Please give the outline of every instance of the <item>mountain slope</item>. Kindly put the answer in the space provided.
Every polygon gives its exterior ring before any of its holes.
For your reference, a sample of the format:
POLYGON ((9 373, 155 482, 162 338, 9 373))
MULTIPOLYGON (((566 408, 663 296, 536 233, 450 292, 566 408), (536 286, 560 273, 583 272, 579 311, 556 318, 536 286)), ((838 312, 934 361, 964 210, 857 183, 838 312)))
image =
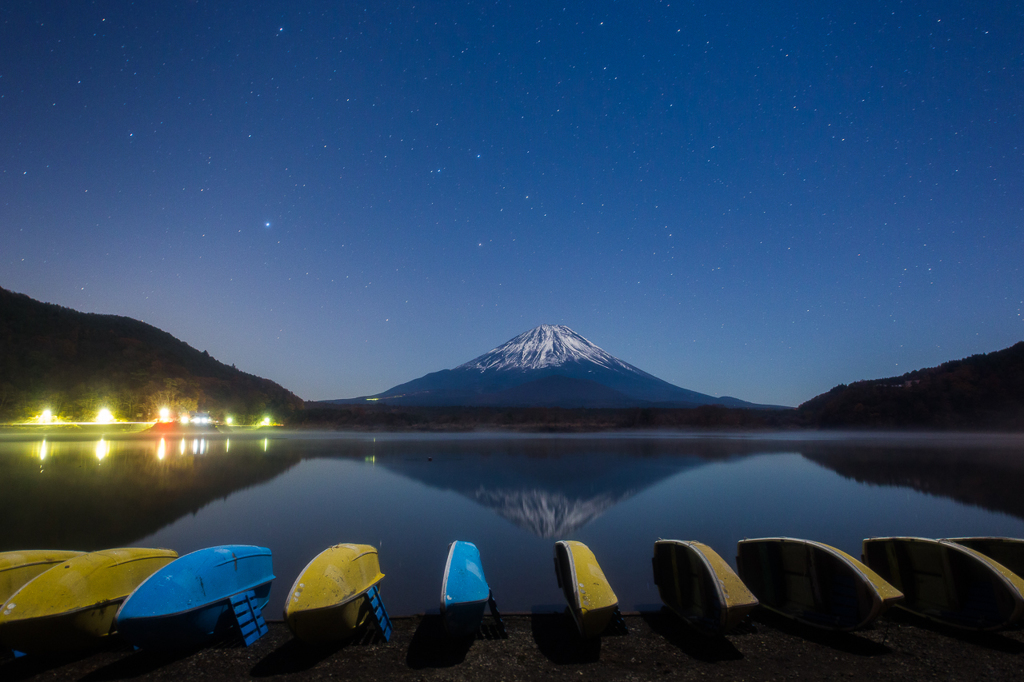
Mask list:
POLYGON ((121 316, 84 313, 46 303, 0 288, 0 415, 8 419, 28 419, 46 406, 68 419, 93 419, 99 407, 109 407, 119 419, 152 419, 160 407, 232 413, 238 420, 260 418, 268 410, 277 417, 303 407, 301 399, 272 381, 248 374, 218 361, 152 325, 121 316))
POLYGON ((1006 428, 1019 429, 1024 427, 1024 342, 1019 342, 1010 348, 946 363, 936 367, 917 370, 900 376, 841 385, 802 404, 799 409, 802 418, 811 425, 822 426, 909 427, 949 428, 1006 428))
POLYGON ((453 369, 431 373, 376 395, 358 399, 331 401, 337 403, 363 402, 367 400, 382 401, 397 405, 477 405, 601 407, 658 406, 689 407, 712 404, 740 407, 759 407, 734 398, 718 398, 679 387, 651 375, 611 355, 567 327, 543 325, 526 332, 490 351, 453 369))

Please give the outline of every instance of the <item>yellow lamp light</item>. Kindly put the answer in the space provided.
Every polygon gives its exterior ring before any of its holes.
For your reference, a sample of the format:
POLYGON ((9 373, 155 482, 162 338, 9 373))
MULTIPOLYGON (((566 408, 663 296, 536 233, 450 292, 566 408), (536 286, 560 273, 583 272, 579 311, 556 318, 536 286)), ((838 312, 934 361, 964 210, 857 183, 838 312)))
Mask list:
POLYGON ((96 419, 96 423, 107 424, 113 422, 114 418, 110 410, 106 408, 102 408, 99 412, 96 419))

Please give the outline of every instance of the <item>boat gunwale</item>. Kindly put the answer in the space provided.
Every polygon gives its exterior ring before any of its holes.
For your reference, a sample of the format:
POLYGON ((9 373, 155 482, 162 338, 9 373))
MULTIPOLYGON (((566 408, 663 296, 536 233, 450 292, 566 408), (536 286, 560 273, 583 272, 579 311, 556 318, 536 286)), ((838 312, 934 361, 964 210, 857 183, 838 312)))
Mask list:
POLYGON ((554 544, 563 546, 568 560, 568 568, 569 574, 572 579, 572 592, 574 603, 570 605, 574 613, 578 612, 582 615, 583 609, 579 593, 578 581, 573 554, 569 543, 574 541, 558 541, 554 544))

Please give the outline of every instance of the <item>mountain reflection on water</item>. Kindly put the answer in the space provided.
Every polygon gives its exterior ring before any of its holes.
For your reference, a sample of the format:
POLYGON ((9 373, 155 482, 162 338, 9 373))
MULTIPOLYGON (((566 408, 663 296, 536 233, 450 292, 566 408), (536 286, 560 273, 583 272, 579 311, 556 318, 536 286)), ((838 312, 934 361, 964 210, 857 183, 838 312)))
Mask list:
POLYGON ((396 615, 434 609, 448 543, 458 538, 476 542, 503 610, 562 609, 551 567, 552 540, 579 539, 593 548, 626 610, 654 605, 659 597, 649 574, 652 542, 659 537, 702 540, 731 562, 737 539, 767 535, 810 537, 859 555, 861 538, 873 535, 1024 535, 1024 440, 1018 437, 777 434, 761 438, 725 433, 701 438, 683 434, 568 436, 280 434, 276 439, 135 439, 48 442, 0 440, 0 550, 42 548, 87 550, 129 545, 167 546, 183 553, 215 544, 246 543, 271 547, 278 579, 271 594, 270 613, 283 606, 284 592, 304 565, 318 552, 338 542, 365 542, 380 547, 386 600, 396 615))

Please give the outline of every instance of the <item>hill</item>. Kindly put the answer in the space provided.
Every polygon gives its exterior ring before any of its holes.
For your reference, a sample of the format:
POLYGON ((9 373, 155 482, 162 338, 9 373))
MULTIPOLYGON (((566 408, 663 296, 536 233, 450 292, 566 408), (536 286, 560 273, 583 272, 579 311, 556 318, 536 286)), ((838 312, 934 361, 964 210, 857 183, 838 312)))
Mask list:
POLYGON ((159 409, 210 411, 215 418, 229 413, 240 423, 256 422, 269 412, 276 420, 302 408, 302 399, 272 381, 248 374, 217 360, 154 326, 122 316, 85 313, 46 303, 0 288, 0 419, 11 422, 32 419, 47 407, 64 420, 93 420, 101 406, 110 409, 116 417, 127 420, 154 420, 159 409))
POLYGON ((1024 341, 1006 349, 949 362, 936 367, 917 370, 900 376, 841 385, 804 403, 798 408, 803 421, 810 425, 825 427, 862 427, 881 428, 904 427, 950 429, 1024 429, 1024 341))

